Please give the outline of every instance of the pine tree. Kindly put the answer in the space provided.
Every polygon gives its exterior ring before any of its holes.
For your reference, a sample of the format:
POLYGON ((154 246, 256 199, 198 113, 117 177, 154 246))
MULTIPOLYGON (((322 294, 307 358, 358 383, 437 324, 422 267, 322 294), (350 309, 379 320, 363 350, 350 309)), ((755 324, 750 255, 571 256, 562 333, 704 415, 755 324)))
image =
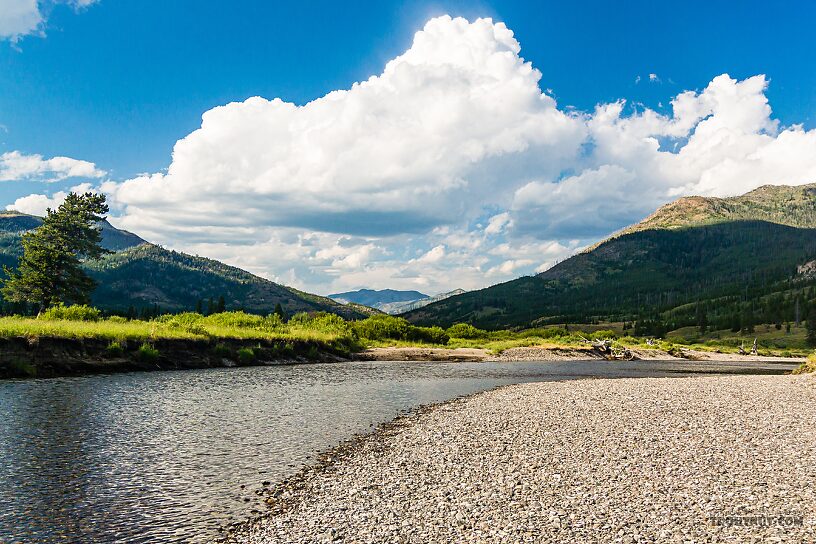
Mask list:
POLYGON ((286 321, 286 317, 283 309, 280 303, 276 303, 275 309, 274 310, 274 314, 276 315, 284 322, 286 321))
POLYGON ((742 325, 739 313, 735 312, 732 316, 731 323, 732 323, 731 327, 731 331, 734 332, 740 332, 742 328, 742 325))
POLYGON ((203 301, 202 299, 198 299, 196 306, 196 313, 201 314, 203 314, 203 301))
POLYGON ((700 334, 706 334, 708 326, 707 315, 705 309, 702 304, 698 303, 696 307, 696 324, 698 325, 700 334))
POLYGON ((816 347, 816 305, 811 306, 806 323, 807 329, 807 344, 813 347, 816 347))
POLYGON ((215 305, 214 301, 212 297, 210 297, 208 301, 206 315, 211 315, 216 312, 215 311, 215 305))
POLYGON ((794 321, 796 326, 799 327, 801 323, 800 316, 800 303, 798 295, 795 300, 795 310, 794 321))
POLYGON ((223 296, 219 296, 217 307, 217 313, 222 313, 226 311, 225 304, 225 300, 223 296))
POLYGON ((81 268, 83 259, 96 259, 109 252, 101 247, 101 231, 97 224, 108 210, 104 195, 89 193, 82 195, 70 193, 56 211, 49 208, 41 226, 22 235, 23 254, 16 271, 3 267, 7 276, 0 290, 5 300, 15 302, 31 302, 39 305, 41 311, 57 303, 90 303, 90 294, 96 284, 81 268))

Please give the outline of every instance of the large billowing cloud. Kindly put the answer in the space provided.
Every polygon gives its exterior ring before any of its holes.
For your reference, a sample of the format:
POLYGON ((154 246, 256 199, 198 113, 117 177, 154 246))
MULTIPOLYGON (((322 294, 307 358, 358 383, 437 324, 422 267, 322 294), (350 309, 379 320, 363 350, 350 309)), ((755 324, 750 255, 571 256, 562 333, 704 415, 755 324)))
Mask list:
POLYGON ((136 229, 151 228, 180 233, 203 225, 232 227, 291 226, 329 232, 378 236, 410 232, 421 233, 441 225, 458 223, 486 203, 497 204, 496 195, 510 196, 510 191, 531 174, 557 176, 561 169, 572 162, 587 131, 581 119, 558 110, 554 100, 539 90, 540 73, 518 56, 519 45, 505 25, 481 19, 473 23, 449 17, 431 20, 416 36, 411 49, 387 64, 382 74, 302 106, 256 97, 205 112, 200 129, 176 143, 169 172, 130 180, 115 188, 114 197, 125 207, 126 223, 136 229))
POLYGON ((802 184, 816 181, 816 130, 806 131, 799 125, 782 129, 773 118, 765 93, 768 81, 761 75, 740 82, 721 74, 701 92, 683 92, 672 101, 673 116, 665 116, 648 109, 635 115, 622 116, 624 101, 598 106, 587 122, 592 150, 581 162, 578 173, 558 179, 541 179, 530 182, 516 191, 512 206, 517 229, 542 238, 566 236, 588 238, 597 237, 641 218, 659 205, 675 197, 692 194, 719 196, 740 194, 764 184, 802 184))
POLYGON ((782 127, 774 120, 765 93, 768 82, 762 75, 739 81, 720 75, 701 91, 687 91, 674 98, 670 115, 641 108, 633 113, 624 100, 597 106, 593 112, 574 112, 541 91, 542 74, 520 56, 520 46, 503 23, 442 17, 429 21, 406 52, 388 63, 381 74, 301 106, 257 97, 205 111, 200 128, 177 142, 168 171, 102 185, 120 218, 113 221, 148 238, 182 249, 225 260, 277 280, 321 293, 360 287, 420 288, 432 292, 461 287, 470 289, 542 270, 599 237, 639 219, 661 204, 684 194, 734 195, 766 183, 795 184, 816 181, 816 133, 798 126, 782 127))

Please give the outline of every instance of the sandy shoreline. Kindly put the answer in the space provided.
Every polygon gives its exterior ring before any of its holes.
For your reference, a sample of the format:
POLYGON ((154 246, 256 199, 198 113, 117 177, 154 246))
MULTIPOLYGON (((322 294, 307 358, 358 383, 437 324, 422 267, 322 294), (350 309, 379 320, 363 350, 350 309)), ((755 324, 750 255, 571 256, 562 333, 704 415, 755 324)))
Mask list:
POLYGON ((718 377, 629 379, 550 382, 509 386, 421 410, 417 415, 400 418, 371 436, 349 442, 346 451, 332 451, 322 466, 309 468, 276 490, 272 515, 241 527, 228 538, 230 542, 396 541, 415 542, 471 541, 600 542, 764 541, 809 542, 816 538, 816 473, 811 469, 816 453, 816 379, 812 376, 726 376, 718 377), (780 522, 759 526, 749 521, 752 516, 791 516, 780 522))
MULTIPOLYGON (((590 347, 569 347, 548 346, 544 347, 521 347, 508 349, 497 356, 484 349, 472 348, 447 349, 443 348, 399 347, 374 348, 355 354, 354 358, 358 360, 391 361, 527 361, 559 361, 604 359, 599 353, 590 347)), ((676 357, 662 350, 637 348, 632 350, 638 360, 689 360, 735 362, 776 362, 799 363, 805 362, 805 358, 795 357, 755 356, 682 349, 683 357, 676 357)))

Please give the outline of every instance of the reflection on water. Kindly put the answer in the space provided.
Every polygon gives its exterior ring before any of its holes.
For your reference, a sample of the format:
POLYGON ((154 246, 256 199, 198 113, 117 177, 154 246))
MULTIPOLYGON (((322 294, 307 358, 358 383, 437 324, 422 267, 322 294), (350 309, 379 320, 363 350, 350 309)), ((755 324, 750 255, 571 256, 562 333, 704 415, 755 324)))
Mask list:
POLYGON ((450 363, 372 362, 124 374, 27 381, 0 381, 0 541, 73 542, 145 542, 202 541, 215 536, 220 525, 252 516, 254 510, 263 510, 255 492, 263 481, 276 481, 295 472, 318 452, 418 405, 445 400, 508 383, 599 376, 607 377, 676 375, 694 372, 782 372, 792 366, 645 362, 609 363, 596 361, 551 363, 450 363))

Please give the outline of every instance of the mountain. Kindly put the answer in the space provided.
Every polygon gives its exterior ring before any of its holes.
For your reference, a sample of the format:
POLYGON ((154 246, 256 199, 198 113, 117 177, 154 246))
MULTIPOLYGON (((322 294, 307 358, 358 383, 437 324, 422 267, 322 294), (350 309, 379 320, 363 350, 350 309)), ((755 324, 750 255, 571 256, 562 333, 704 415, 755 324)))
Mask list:
POLYGON ((361 289, 360 290, 333 294, 328 295, 328 298, 344 304, 350 303, 354 303, 380 309, 382 305, 393 303, 411 301, 427 298, 429 296, 417 291, 402 291, 390 289, 379 290, 361 289))
MULTIPOLYGON (((114 252, 86 265, 89 275, 99 283, 92 295, 92 304, 104 310, 123 313, 133 309, 140 312, 146 309, 176 312, 196 309, 200 300, 206 309, 209 300, 224 297, 226 309, 241 309, 257 313, 271 313, 279 302, 288 315, 304 311, 328 311, 349 318, 361 318, 367 315, 354 306, 344 306, 330 299, 306 293, 278 284, 218 261, 168 250, 145 241, 136 235, 116 228, 104 220, 100 225, 102 232, 102 246, 114 252)), ((14 267, 22 251, 20 241, 23 233, 42 224, 41 218, 15 212, 0 213, 0 263, 14 267)))
POLYGON ((816 259, 816 184, 793 187, 765 186, 738 197, 724 198, 685 197, 659 208, 654 214, 536 276, 522 278, 450 298, 404 314, 412 323, 449 325, 455 322, 468 322, 484 328, 515 327, 565 322, 636 321, 647 333, 695 324, 701 320, 726 329, 736 323, 793 321, 797 306, 806 313, 809 300, 816 298, 816 278, 799 272, 816 259))
MULTIPOLYGON (((0 250, 13 255, 19 255, 19 238, 24 232, 39 227, 43 218, 14 211, 2 211, 0 215, 0 250)), ((102 246, 112 251, 117 251, 145 243, 143 239, 133 233, 113 227, 106 219, 98 223, 102 233, 102 246)))
POLYGON ((402 302, 397 302, 383 305, 379 308, 386 313, 394 315, 403 313, 420 308, 441 300, 467 292, 461 289, 455 289, 457 290, 439 294, 435 296, 422 298, 420 299, 402 302))

